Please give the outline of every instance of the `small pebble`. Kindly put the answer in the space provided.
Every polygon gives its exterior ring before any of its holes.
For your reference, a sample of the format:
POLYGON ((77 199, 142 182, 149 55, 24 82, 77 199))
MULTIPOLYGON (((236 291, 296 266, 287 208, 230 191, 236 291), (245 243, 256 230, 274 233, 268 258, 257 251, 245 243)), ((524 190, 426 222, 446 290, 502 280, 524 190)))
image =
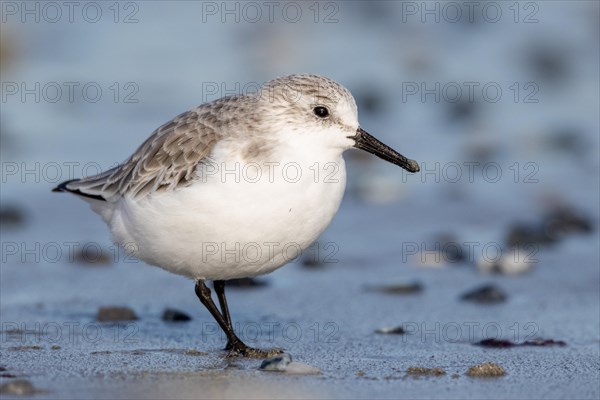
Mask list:
POLYGON ((484 339, 474 344, 485 347, 502 348, 508 348, 512 347, 517 346, 517 344, 509 340, 503 340, 491 338, 489 339, 484 339))
POLYGON ((450 266, 450 258, 445 256, 447 255, 440 251, 423 251, 425 252, 420 252, 414 256, 413 260, 419 267, 430 268, 444 268, 450 266))
POLYGON ((547 347, 556 346, 563 347, 567 345, 566 342, 562 341, 563 340, 544 339, 536 338, 538 339, 533 339, 525 341, 522 345, 529 346, 534 346, 547 347))
POLYGON ((168 322, 186 322, 191 320, 190 316, 184 312, 179 310, 170 308, 166 308, 163 312, 162 316, 162 320, 168 322))
POLYGON ((400 283, 385 285, 379 285, 371 286, 367 288, 368 290, 381 292, 385 293, 396 294, 409 294, 421 292, 423 290, 423 286, 418 282, 408 282, 406 283, 400 283))
POLYGON ((522 343, 516 343, 509 340, 506 340, 491 338, 480 341, 474 344, 485 347, 502 348, 507 348, 519 346, 549 347, 554 346, 564 347, 567 344, 563 341, 550 339, 543 339, 539 338, 525 341, 522 343))
POLYGON ((288 366, 292 361, 291 355, 287 353, 284 353, 278 356, 264 360, 261 364, 259 368, 260 370, 269 371, 277 371, 281 372, 285 371, 288 366))
POLYGON ((439 249, 439 254, 444 262, 453 264, 467 261, 467 255, 469 254, 469 250, 462 244, 460 239, 454 233, 439 233, 434 237, 434 242, 425 248, 439 249))
POLYGON ((0 209, 0 227, 14 228, 23 225, 25 218, 24 213, 21 209, 16 207, 17 206, 9 205, 0 209))
POLYGON ((106 307, 101 307, 98 312, 97 317, 98 322, 113 322, 126 321, 137 320, 138 318, 134 311, 127 307, 121 307, 110 306, 106 307))
MULTIPOLYGON (((477 141, 466 148, 466 157, 472 161, 476 161, 481 163, 477 165, 484 165, 497 159, 498 154, 500 151, 500 147, 497 145, 492 143, 482 142, 477 141)), ((464 249, 464 254, 468 254, 469 249, 464 249)))
POLYGON ((547 45, 540 44, 535 46, 532 50, 527 53, 528 63, 536 74, 536 78, 542 80, 547 84, 556 84, 564 81, 569 74, 569 66, 568 64, 572 57, 565 57, 566 50, 558 47, 550 47, 547 45))
POLYGON ((543 137, 544 141, 543 145, 549 149, 555 151, 572 155, 579 158, 592 149, 586 141, 582 132, 575 128, 563 126, 557 128, 543 137))
POLYGON ((536 245, 548 245, 554 243, 556 239, 547 236, 542 227, 537 225, 528 225, 521 223, 511 225, 505 238, 505 243, 510 247, 522 247, 536 245))
POLYGON ((537 261, 531 252, 536 249, 522 248, 524 249, 512 248, 514 249, 503 250, 504 254, 496 261, 492 261, 488 259, 484 258, 479 259, 476 263, 477 268, 482 272, 487 273, 498 273, 506 275, 515 275, 525 273, 531 270, 536 265, 537 261))
MULTIPOLYGON (((11 32, 7 32, 0 37, 0 67, 4 68, 8 67, 16 61, 18 51, 16 47, 18 47, 15 41, 14 36, 12 37, 8 34, 11 32)), ((5 146, 4 141, 2 141, 4 147, 5 146)), ((6 150, 6 148, 3 149, 6 150)))
POLYGON ((394 327, 386 327, 380 328, 375 330, 376 333, 383 334, 402 334, 406 333, 402 326, 398 326, 394 327))
POLYGON ((113 263, 110 251, 102 247, 96 243, 84 243, 74 254, 74 261, 75 263, 87 265, 87 264, 96 265, 109 265, 113 263))
POLYGON ((8 372, 7 371, 6 367, 0 366, 0 377, 7 378, 14 378, 17 376, 8 372))
POLYGON ((55 345, 51 346, 51 349, 54 350, 60 350, 61 348, 62 347, 58 345, 55 345))
POLYGON ((505 375, 505 371, 503 367, 497 364, 493 363, 485 363, 470 367, 465 375, 472 377, 497 377, 505 375))
POLYGON ((473 118, 478 110, 478 104, 473 100, 471 101, 465 100, 454 102, 448 102, 448 119, 453 120, 451 121, 469 120, 473 118))
POLYGON ((44 349, 40 346, 36 345, 25 345, 23 346, 17 346, 9 347, 8 350, 15 351, 23 351, 36 350, 40 350, 44 349))
POLYGON ((296 375, 316 375, 321 373, 320 369, 304 363, 298 362, 290 362, 285 369, 285 374, 296 375))
POLYGON ((36 393, 37 391, 31 382, 24 380, 17 380, 5 383, 0 386, 0 394, 9 395, 18 395, 23 396, 32 395, 36 393))
POLYGON ((592 219, 588 216, 583 214, 578 211, 567 206, 562 205, 556 207, 544 216, 540 222, 536 224, 528 224, 518 223, 513 225, 509 230, 506 236, 505 241, 509 247, 521 246, 542 245, 549 245, 557 242, 563 239, 570 234, 588 234, 593 231, 593 226, 592 219))
POLYGON ((506 301, 507 296, 503 290, 498 287, 494 285, 490 284, 491 285, 485 285, 470 291, 462 295, 461 298, 462 300, 469 301, 482 304, 487 304, 500 303, 506 301))
POLYGON ((189 350, 185 350, 184 353, 185 355, 194 356, 204 356, 209 354, 195 349, 187 349, 189 350))
POLYGON ((580 233, 584 234, 592 232, 593 230, 591 219, 575 210, 564 206, 558 207, 555 210, 544 216, 543 223, 543 228, 546 235, 553 240, 560 240, 569 234, 576 233, 580 233))
POLYGON ((367 113, 377 113, 381 112, 383 107, 385 103, 385 100, 381 94, 383 92, 380 90, 373 90, 372 87, 366 87, 356 92, 356 102, 359 108, 367 113))
POLYGON ((409 367, 406 372, 408 375, 415 376, 441 376, 446 374, 445 370, 441 368, 436 368, 414 367, 409 367))
POLYGON ((361 370, 360 370, 356 372, 356 376, 358 377, 362 377, 365 376, 365 372, 361 370))
POLYGON ((321 260, 320 260, 314 255, 309 255, 304 257, 303 256, 301 263, 303 267, 312 268, 319 268, 324 266, 326 264, 321 260))

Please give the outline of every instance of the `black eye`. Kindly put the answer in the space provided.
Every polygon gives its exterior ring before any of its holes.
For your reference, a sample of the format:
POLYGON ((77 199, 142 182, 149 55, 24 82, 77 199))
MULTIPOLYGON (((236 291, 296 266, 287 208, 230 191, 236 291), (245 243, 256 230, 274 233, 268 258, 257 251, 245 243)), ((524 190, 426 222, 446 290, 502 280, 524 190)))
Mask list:
POLYGON ((314 114, 317 116, 321 118, 325 118, 329 116, 329 111, 326 107, 322 106, 316 106, 313 110, 314 114))

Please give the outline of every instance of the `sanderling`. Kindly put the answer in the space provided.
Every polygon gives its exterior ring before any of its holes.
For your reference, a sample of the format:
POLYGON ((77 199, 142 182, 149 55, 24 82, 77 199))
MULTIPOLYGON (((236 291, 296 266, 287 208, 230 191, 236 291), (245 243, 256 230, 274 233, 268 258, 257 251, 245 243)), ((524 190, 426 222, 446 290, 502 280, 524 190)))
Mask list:
POLYGON ((314 242, 329 224, 338 210, 345 189, 346 175, 342 152, 353 147, 362 149, 411 172, 419 171, 419 165, 376 139, 359 126, 355 100, 347 89, 330 79, 314 75, 292 75, 268 81, 255 93, 225 97, 199 106, 181 114, 157 129, 123 164, 98 175, 64 182, 53 190, 73 193, 86 200, 108 225, 114 242, 124 247, 136 257, 148 263, 195 280, 195 291, 201 302, 210 312, 227 336, 227 350, 247 356, 266 356, 275 352, 253 349, 245 345, 234 332, 224 292, 225 281, 269 273, 287 263, 314 242), (213 301, 205 280, 212 280, 220 308, 213 301))

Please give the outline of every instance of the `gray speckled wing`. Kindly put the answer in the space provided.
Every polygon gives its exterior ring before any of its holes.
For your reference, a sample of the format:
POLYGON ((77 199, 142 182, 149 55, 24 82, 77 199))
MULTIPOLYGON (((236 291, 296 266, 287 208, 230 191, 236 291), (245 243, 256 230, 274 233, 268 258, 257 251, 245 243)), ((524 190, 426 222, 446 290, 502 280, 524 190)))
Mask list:
POLYGON ((191 184, 195 176, 196 167, 210 154, 214 146, 220 138, 219 124, 212 108, 202 106, 181 114, 157 129, 136 151, 126 162, 101 174, 77 180, 65 182, 56 188, 60 191, 67 191, 98 200, 109 200, 126 194, 139 198, 153 192, 170 190, 191 184))

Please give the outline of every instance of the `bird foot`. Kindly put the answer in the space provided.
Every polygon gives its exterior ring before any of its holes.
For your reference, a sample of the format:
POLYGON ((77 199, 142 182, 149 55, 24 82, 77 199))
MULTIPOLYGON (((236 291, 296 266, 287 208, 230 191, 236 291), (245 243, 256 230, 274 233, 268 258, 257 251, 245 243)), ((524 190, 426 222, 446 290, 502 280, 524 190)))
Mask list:
POLYGON ((225 350, 229 352, 228 357, 241 357, 257 359, 270 358, 278 355, 284 353, 284 350, 279 348, 263 349, 259 349, 250 347, 246 345, 242 341, 233 343, 228 342, 225 350))

